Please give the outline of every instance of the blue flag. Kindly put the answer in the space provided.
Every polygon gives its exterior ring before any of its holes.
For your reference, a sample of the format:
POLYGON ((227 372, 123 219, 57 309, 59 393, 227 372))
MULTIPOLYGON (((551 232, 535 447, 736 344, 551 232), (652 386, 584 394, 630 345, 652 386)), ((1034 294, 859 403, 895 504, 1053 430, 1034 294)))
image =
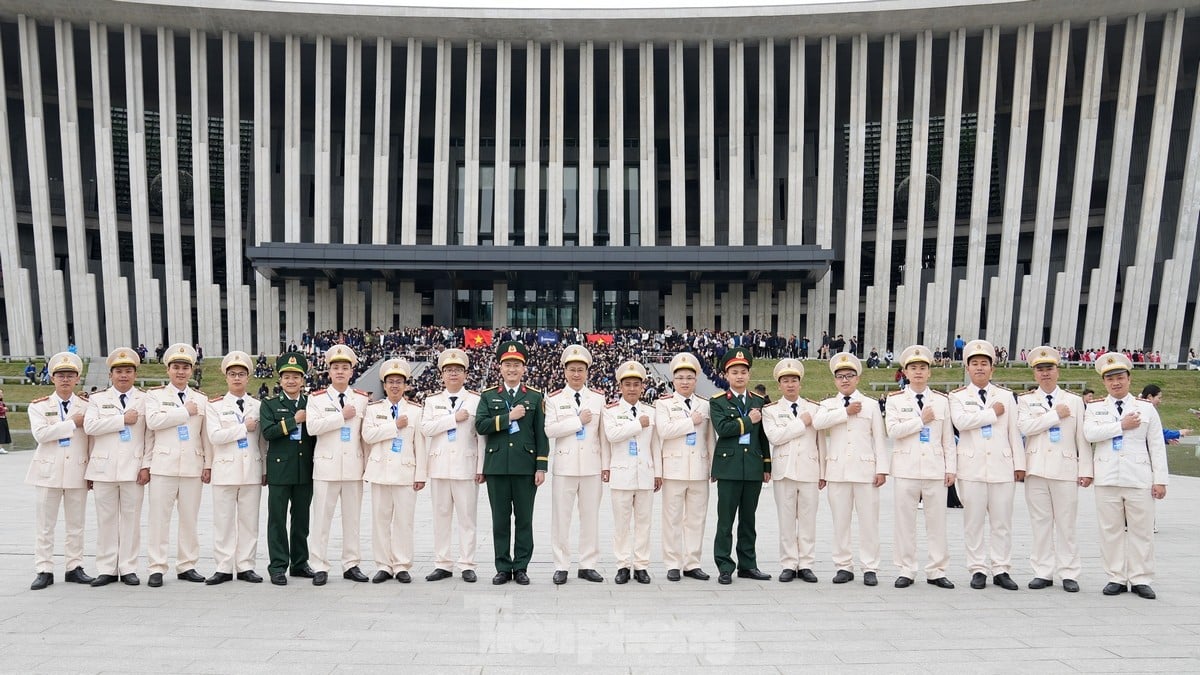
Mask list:
POLYGON ((559 341, 559 337, 556 331, 548 329, 538 329, 537 334, 538 344, 557 344, 559 341))

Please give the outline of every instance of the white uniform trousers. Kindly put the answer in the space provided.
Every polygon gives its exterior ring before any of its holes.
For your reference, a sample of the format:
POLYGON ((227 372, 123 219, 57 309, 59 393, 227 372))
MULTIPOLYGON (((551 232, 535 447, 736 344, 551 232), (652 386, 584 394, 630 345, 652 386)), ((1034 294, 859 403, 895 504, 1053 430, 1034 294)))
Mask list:
POLYGON ((241 485, 212 485, 214 530, 213 556, 216 563, 216 572, 233 574, 253 570, 255 566, 258 539, 262 485, 257 484, 241 485))
POLYGON ((197 525, 202 489, 201 478, 152 475, 149 488, 148 544, 147 548, 148 568, 149 573, 165 573, 168 568, 168 551, 172 513, 178 504, 178 517, 176 571, 179 574, 195 569, 199 554, 199 545, 197 525))
POLYGON ((1015 482, 992 483, 964 480, 957 480, 956 485, 959 498, 963 505, 963 534, 969 573, 983 573, 988 576, 1011 572, 1011 530, 1015 482), (985 530, 990 530, 986 552, 984 538, 985 530))
POLYGON ((117 576, 137 572, 140 549, 141 516, 144 499, 145 486, 129 481, 113 482, 93 481, 93 490, 97 524, 96 551, 97 575, 103 574, 117 576))
POLYGON ((414 517, 417 494, 412 485, 386 485, 371 483, 372 511, 372 552, 378 569, 394 575, 400 571, 411 571, 413 555, 414 517))
POLYGON ((708 480, 684 480, 664 479, 662 485, 662 545, 664 562, 667 569, 679 569, 685 571, 699 568, 701 558, 705 526, 707 517, 710 488, 708 480))
POLYGON ((340 497, 342 522, 342 567, 344 572, 360 564, 360 527, 362 507, 363 485, 362 480, 344 481, 332 481, 314 480, 308 545, 311 568, 317 572, 328 572, 330 568, 327 550, 334 511, 340 497))
POLYGON ((599 512, 602 494, 602 483, 600 475, 584 476, 572 476, 554 475, 552 479, 552 544, 555 570, 568 571, 571 562, 570 537, 572 515, 577 501, 579 514, 579 569, 595 569, 599 559, 599 512))
POLYGON ((833 522, 832 559, 837 570, 853 571, 852 528, 853 513, 858 513, 860 563, 863 571, 878 572, 880 561, 879 520, 879 490, 872 483, 846 482, 827 482, 826 489, 833 522))
POLYGON ((929 553, 929 562, 925 568, 927 579, 944 578, 949 559, 946 537, 946 511, 947 489, 942 479, 916 479, 896 478, 894 490, 894 562, 903 577, 914 578, 917 566, 917 536, 916 527, 918 504, 922 502, 929 553))
POLYGON ((1135 585, 1150 584, 1153 580, 1155 563, 1153 534, 1155 505, 1150 488, 1133 488, 1098 486, 1096 490, 1096 508, 1100 534, 1100 546, 1103 568, 1110 582, 1135 585))
POLYGON ((649 565, 650 536, 653 490, 629 490, 611 489, 610 494, 614 519, 614 555, 618 569, 631 567, 635 570, 647 570, 649 565), (631 520, 633 531, 631 540, 631 520))
POLYGON ((1077 544, 1076 529, 1078 502, 1078 483, 1074 480, 1055 480, 1037 476, 1027 476, 1024 483, 1024 493, 1031 521, 1032 541, 1030 560, 1033 573, 1035 577, 1054 581, 1056 571, 1060 579, 1078 580, 1081 569, 1081 562, 1077 544))
POLYGON ((67 572, 81 566, 83 553, 84 527, 87 492, 87 488, 59 488, 37 487, 38 500, 36 512, 35 573, 53 573, 54 569, 53 561, 55 532, 60 504, 63 508, 65 537, 64 555, 67 572))
POLYGON ((435 565, 439 569, 452 572, 455 566, 451 556, 453 518, 457 517, 459 541, 459 552, 458 567, 462 570, 474 570, 477 538, 477 514, 478 488, 473 479, 430 479, 430 486, 434 519, 433 528, 435 565))
POLYGON ((811 569, 815 559, 816 517, 819 500, 818 482, 809 482, 786 479, 772 480, 779 525, 779 538, 780 564, 783 569, 811 569))

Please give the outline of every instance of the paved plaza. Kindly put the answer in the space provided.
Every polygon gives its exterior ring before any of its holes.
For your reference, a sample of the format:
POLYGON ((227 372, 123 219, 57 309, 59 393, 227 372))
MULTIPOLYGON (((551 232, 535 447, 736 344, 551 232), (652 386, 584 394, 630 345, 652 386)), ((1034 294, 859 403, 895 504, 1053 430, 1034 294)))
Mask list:
MULTIPOLYGON (((905 590, 892 588, 890 482, 883 494, 883 561, 879 587, 831 584, 830 515, 823 497, 818 518, 818 584, 736 581, 719 587, 710 555, 716 491, 712 498, 705 566, 713 580, 668 582, 660 562, 658 504, 654 512, 652 585, 612 584, 611 515, 607 494, 601 511, 603 584, 591 584, 572 576, 564 587, 551 584, 549 481, 537 498, 533 584, 492 586, 490 524, 485 495, 481 493, 479 583, 467 585, 459 577, 428 584, 432 546, 428 492, 419 499, 414 583, 356 584, 334 575, 323 589, 297 578, 285 587, 234 581, 214 588, 175 580, 172 572, 161 589, 147 588, 143 557, 142 586, 93 588, 63 582, 60 556, 54 586, 32 593, 33 489, 22 482, 31 453, 22 452, 0 457, 0 671, 7 673, 186 673, 609 672, 790 672, 1200 672, 1200 542, 1196 525, 1200 507, 1200 479, 1175 476, 1158 511, 1156 601, 1129 595, 1103 597, 1092 491, 1084 491, 1078 520, 1084 567, 1080 594, 1028 589, 1029 524, 1023 497, 1018 494, 1014 519, 1014 576, 1022 590, 970 590, 965 568, 959 510, 950 510, 951 577, 959 588, 945 591, 921 582, 905 590)), ((766 489, 759 510, 759 561, 764 570, 777 575, 776 515, 771 490, 766 489)), ((211 507, 207 487, 201 513, 201 574, 213 573, 211 507)), ((95 514, 89 498, 85 569, 94 575, 95 514)), ((266 540, 260 542, 258 572, 266 575, 266 540)), ((335 517, 331 556, 340 552, 339 525, 335 517)), ((369 523, 364 515, 364 555, 370 552, 369 523)), ((375 570, 367 555, 362 568, 369 576, 375 570)))

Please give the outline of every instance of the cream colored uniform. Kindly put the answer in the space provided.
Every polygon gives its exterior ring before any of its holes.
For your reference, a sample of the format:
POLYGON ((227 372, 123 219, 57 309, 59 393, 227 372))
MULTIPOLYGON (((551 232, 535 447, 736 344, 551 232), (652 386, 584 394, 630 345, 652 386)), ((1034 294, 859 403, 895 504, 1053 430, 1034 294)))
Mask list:
POLYGON ((888 435, 893 441, 891 472, 895 479, 894 495, 895 503, 894 561, 903 577, 914 578, 917 564, 916 515, 919 503, 923 502, 930 560, 925 569, 927 578, 932 580, 944 577, 949 561, 946 537, 946 494, 945 475, 956 473, 958 463, 947 395, 928 388, 921 393, 924 406, 933 406, 935 418, 927 427, 922 420, 922 409, 918 404, 917 394, 910 388, 890 394, 886 400, 885 425, 888 435))
POLYGON ((327 549, 334 512, 340 498, 342 522, 342 567, 344 572, 361 564, 360 531, 365 461, 365 449, 361 434, 362 425, 369 398, 368 393, 349 388, 345 390, 344 402, 339 400, 339 392, 330 388, 309 394, 306 409, 306 424, 309 432, 315 439, 313 479, 313 495, 308 544, 312 566, 314 572, 328 572, 330 567, 327 549), (354 405, 356 413, 350 420, 343 419, 343 406, 354 405))
POLYGON ((816 516, 819 500, 819 481, 823 479, 823 464, 824 442, 823 435, 802 420, 802 414, 816 415, 819 406, 811 400, 799 398, 794 401, 782 398, 763 407, 762 412, 762 426, 771 446, 771 477, 779 524, 780 564, 783 569, 795 570, 812 568, 815 558, 816 516))
POLYGON ((422 407, 403 398, 395 404, 395 418, 392 413, 393 403, 387 398, 368 404, 362 423, 362 439, 369 449, 363 479, 371 485, 372 511, 372 551, 378 569, 393 575, 411 570, 413 557, 414 515, 417 495, 414 483, 426 483, 428 456, 424 437, 420 432, 422 407), (396 429, 397 419, 406 416, 408 420, 403 429, 396 429))
POLYGON ((1145 585, 1152 583, 1154 575, 1154 546, 1153 535, 1155 504, 1151 492, 1152 485, 1168 483, 1167 459, 1161 421, 1154 405, 1127 395, 1122 401, 1122 412, 1118 414, 1115 400, 1110 396, 1088 405, 1084 417, 1084 435, 1093 445, 1093 460, 1102 563, 1109 581, 1120 584, 1145 585), (1134 412, 1140 413, 1141 424, 1132 430, 1121 430, 1120 419, 1134 412), (1114 440, 1118 437, 1119 448, 1114 449, 1114 440))
POLYGON ((623 400, 607 405, 603 415, 602 428, 606 442, 602 446, 601 469, 609 471, 610 498, 614 517, 614 555, 618 569, 647 570, 649 565, 651 515, 656 471, 652 446, 655 431, 653 410, 644 403, 631 404, 623 400), (644 415, 650 418, 650 424, 643 428, 638 420, 644 415), (631 541, 630 530, 631 519, 633 523, 633 536, 631 541))
POLYGON ((88 487, 85 475, 89 459, 89 436, 70 418, 83 411, 88 402, 74 393, 65 402, 68 406, 63 410, 63 400, 55 393, 49 396, 32 401, 28 408, 31 431, 37 445, 25 479, 26 483, 36 487, 37 497, 36 512, 35 573, 53 573, 54 533, 60 505, 63 509, 65 538, 64 556, 67 572, 82 565, 85 516, 88 487))
POLYGON ((601 421, 605 411, 605 398, 603 393, 586 388, 579 392, 567 387, 550 394, 545 400, 545 433, 554 445, 551 458, 553 508, 552 515, 552 543, 555 569, 562 572, 569 569, 571 558, 569 537, 572 513, 578 501, 579 521, 579 569, 596 569, 599 558, 599 511, 602 493, 601 468, 601 421), (585 425, 578 416, 585 408, 593 414, 591 422, 585 425))
POLYGON ((964 509, 964 540, 969 574, 997 575, 1011 571, 1011 537, 1013 501, 1015 493, 1015 471, 1025 471, 1025 454, 1017 427, 1016 400, 1011 390, 989 383, 983 390, 971 383, 948 394, 952 421, 959 432, 956 487, 964 509), (990 527, 989 546, 985 551, 984 537, 985 527, 990 527), (997 401, 1004 406, 1004 414, 997 415, 994 405, 997 401))
POLYGON ((478 484, 474 481, 476 475, 482 472, 482 440, 474 429, 475 412, 479 401, 479 394, 464 388, 452 395, 444 391, 426 398, 421 417, 420 431, 423 435, 428 457, 428 471, 433 507, 433 543, 436 568, 452 572, 455 564, 451 557, 453 517, 458 517, 459 555, 457 564, 460 570, 475 570, 476 562, 478 484), (455 422, 455 414, 459 409, 468 411, 468 418, 462 423, 455 422))
POLYGON ((1034 577, 1054 581, 1056 571, 1061 579, 1077 580, 1081 571, 1081 565, 1076 536, 1079 479, 1093 476, 1092 448, 1083 433, 1085 406, 1081 397, 1056 387, 1049 395, 1041 389, 1018 396, 1017 429, 1025 436, 1026 474, 1024 490, 1031 521, 1032 543, 1030 559, 1034 577), (1071 409, 1068 417, 1060 418, 1054 408, 1061 403, 1071 409))
POLYGON ((152 447, 154 434, 146 428, 145 393, 133 386, 126 393, 124 403, 120 399, 122 392, 112 387, 90 395, 83 430, 91 437, 90 457, 84 478, 92 481, 97 522, 96 553, 97 575, 119 576, 137 572, 140 549, 141 519, 145 487, 137 483, 138 473, 146 462, 147 448, 152 447), (127 409, 138 410, 139 416, 135 423, 126 427, 123 417, 127 409))
POLYGON ((849 396, 850 402, 859 402, 862 407, 858 414, 851 416, 846 413, 847 402, 842 394, 823 400, 813 416, 813 428, 824 432, 824 477, 827 482, 826 490, 833 521, 832 559, 837 570, 853 571, 851 525, 854 512, 858 513, 860 562, 864 572, 877 572, 880 564, 879 519, 879 489, 874 484, 876 474, 889 474, 891 461, 882 414, 876 401, 866 397, 856 390, 849 396))
POLYGON ((687 571, 700 568, 701 558, 710 491, 709 478, 715 442, 715 433, 711 424, 709 402, 695 393, 687 399, 676 392, 660 397, 655 403, 654 426, 656 430, 653 449, 657 477, 662 478, 662 541, 663 557, 666 568, 687 571), (692 422, 692 412, 699 412, 703 419, 698 425, 692 422))
POLYGON ((234 574, 254 570, 259 536, 262 485, 265 477, 265 457, 267 445, 257 428, 253 431, 247 430, 245 421, 259 419, 260 402, 247 394, 241 398, 242 408, 237 405, 239 398, 230 393, 209 400, 205 414, 205 431, 211 446, 207 468, 211 469, 210 483, 212 487, 214 532, 213 553, 218 573, 234 574))
POLYGON ((148 569, 150 573, 165 573, 168 567, 168 551, 172 511, 178 506, 176 571, 179 575, 195 568, 200 553, 197 526, 202 488, 201 474, 207 463, 208 443, 204 435, 204 412, 208 403, 203 394, 190 388, 182 392, 170 384, 148 390, 145 397, 146 427, 154 432, 153 441, 143 459, 143 468, 150 468, 151 478, 149 486, 148 569), (197 415, 189 415, 185 403, 195 403, 197 415))

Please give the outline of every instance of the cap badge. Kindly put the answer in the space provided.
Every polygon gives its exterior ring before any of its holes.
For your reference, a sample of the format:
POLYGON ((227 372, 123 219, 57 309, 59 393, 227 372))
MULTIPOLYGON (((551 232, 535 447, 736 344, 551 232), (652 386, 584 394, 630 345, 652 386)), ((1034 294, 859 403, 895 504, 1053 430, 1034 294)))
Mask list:
POLYGON ((292 356, 293 357, 289 357, 288 364, 291 365, 297 365, 296 357, 292 356))

